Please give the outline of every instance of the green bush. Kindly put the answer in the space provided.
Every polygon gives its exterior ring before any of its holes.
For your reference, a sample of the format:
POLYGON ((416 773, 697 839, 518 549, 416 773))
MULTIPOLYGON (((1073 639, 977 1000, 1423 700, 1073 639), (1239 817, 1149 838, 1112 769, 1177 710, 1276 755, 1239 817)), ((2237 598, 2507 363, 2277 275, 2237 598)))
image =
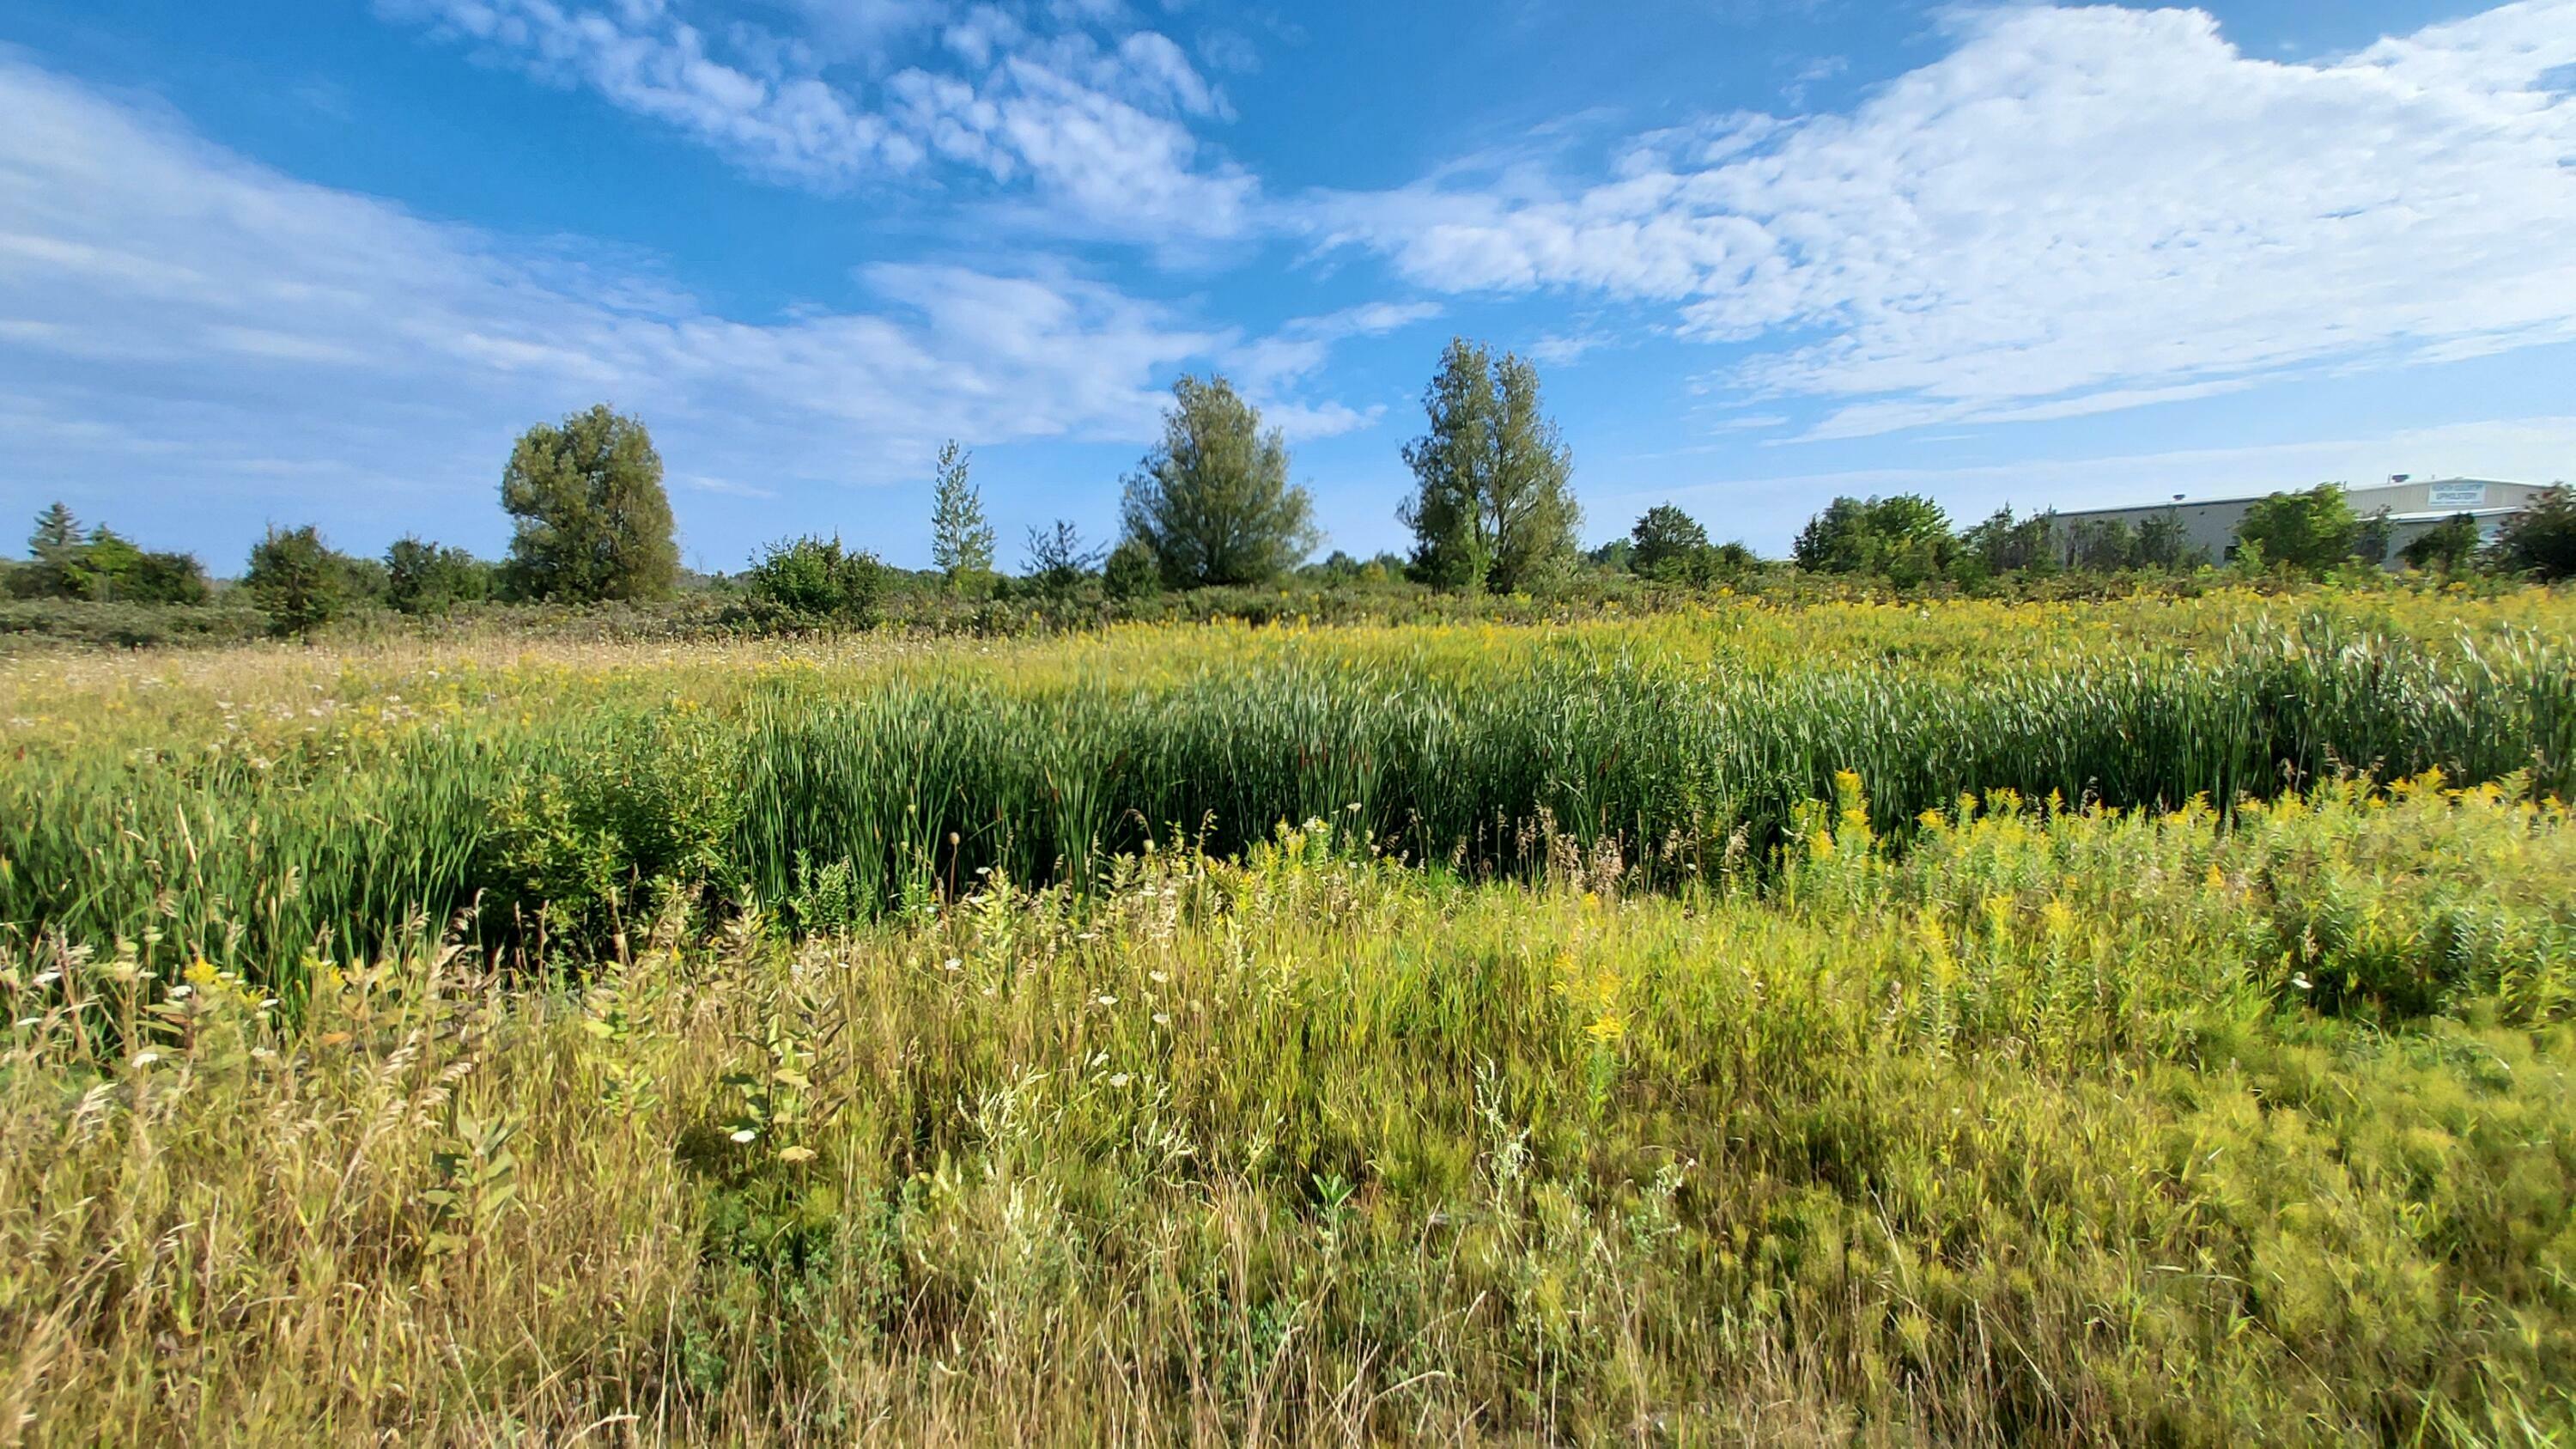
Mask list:
POLYGON ((677 901, 694 900, 711 887, 720 897, 733 888, 732 841, 742 813, 740 740, 706 715, 678 708, 616 722, 554 754, 532 777, 512 781, 491 808, 490 870, 501 891, 492 905, 511 911, 519 928, 535 927, 539 952, 596 960, 632 924, 677 901))
POLYGON ((2505 571, 2553 581, 2576 578, 2576 491, 2561 483, 2539 493, 2505 523, 2493 548, 2496 565, 2505 571))
POLYGON ((873 627, 879 620, 879 602, 884 589, 884 568, 872 554, 846 551, 840 540, 803 536, 771 544, 741 578, 754 622, 773 626, 808 627, 831 625, 856 628, 873 627))
POLYGON ((347 610, 353 590, 348 559, 327 547, 312 524, 291 531, 271 527, 252 551, 242 585, 257 606, 268 616, 273 634, 308 638, 347 610))
POLYGON ((482 600, 490 591, 493 569, 463 549, 429 543, 408 535, 390 546, 383 561, 386 603, 399 612, 416 615, 442 613, 458 605, 482 600))

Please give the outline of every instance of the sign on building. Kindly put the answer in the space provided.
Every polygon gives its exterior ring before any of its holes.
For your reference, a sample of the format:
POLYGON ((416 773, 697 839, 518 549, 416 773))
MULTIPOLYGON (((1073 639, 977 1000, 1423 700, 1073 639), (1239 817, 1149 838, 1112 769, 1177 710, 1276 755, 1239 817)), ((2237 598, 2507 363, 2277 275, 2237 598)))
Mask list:
POLYGON ((2482 484, 2434 485, 2428 489, 2428 507, 2435 508, 2451 507, 2470 508, 2484 506, 2486 499, 2486 487, 2482 484))

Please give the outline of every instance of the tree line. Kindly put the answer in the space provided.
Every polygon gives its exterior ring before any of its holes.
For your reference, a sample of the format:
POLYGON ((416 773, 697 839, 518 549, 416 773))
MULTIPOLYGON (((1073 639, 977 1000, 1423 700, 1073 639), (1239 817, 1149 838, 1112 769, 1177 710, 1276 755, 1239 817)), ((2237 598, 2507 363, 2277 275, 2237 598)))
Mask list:
MULTIPOLYGON (((1095 585, 1108 599, 1133 600, 1167 590, 1270 584, 1293 572, 1328 585, 1406 578, 1438 590, 1508 594, 1546 592, 1586 569, 1687 588, 1728 584, 1769 566, 1742 542, 1714 543, 1701 523, 1670 502, 1647 509, 1624 538, 1581 552, 1571 452, 1544 408, 1538 371, 1528 359, 1459 337, 1449 342, 1423 395, 1424 431, 1401 448, 1413 484, 1397 512, 1413 538, 1408 554, 1306 562, 1321 543, 1309 491, 1293 482, 1287 442, 1222 375, 1178 379, 1155 443, 1123 481, 1118 538, 1096 547, 1068 520, 1029 530, 1018 574, 1003 575, 966 448, 951 440, 936 457, 931 504, 933 577, 956 596, 1062 602, 1095 585)), ((513 444, 499 498, 514 527, 506 557, 492 564, 454 547, 405 536, 375 559, 340 554, 311 526, 269 529, 251 551, 240 583, 279 634, 309 634, 362 602, 425 615, 480 601, 577 604, 667 599, 683 581, 662 461, 642 422, 601 404, 531 428, 513 444)), ((2187 570, 2208 563, 2173 510, 2131 523, 2001 511, 1961 529, 1928 497, 1836 498, 1799 531, 1787 562, 1800 572, 1882 579, 1900 588, 2057 574, 2187 570)), ((38 517, 28 561, 8 573, 16 597, 177 604, 206 603, 213 587, 194 556, 144 551, 102 525, 85 532, 60 502, 38 517)), ((891 571, 871 552, 811 533, 767 544, 734 580, 750 622, 782 626, 874 623, 891 571)), ((2388 554, 2388 517, 2357 517, 2335 484, 2258 500, 2237 528, 2236 565, 2318 573, 2388 554)), ((2555 579, 2576 575, 2576 501, 2562 485, 2542 494, 2483 549, 2475 520, 2464 514, 2409 542, 2406 562, 2442 574, 2482 567, 2555 579)))
MULTIPOLYGON (((1872 576, 1906 588, 1938 580, 1970 585, 2005 576, 2185 571, 2217 562, 2191 539, 2177 508, 2156 511, 2135 524, 2120 518, 2061 519, 2051 511, 2018 516, 2007 506, 1968 528, 1955 530, 1940 506, 1916 494, 1836 499, 1800 530, 1790 560, 1807 572, 1872 576)), ((2387 510, 2357 514, 2340 484, 2322 483, 2309 489, 2274 493, 2253 502, 2236 526, 2228 564, 2243 573, 2286 572, 2316 577, 2351 566, 2378 567, 2390 556, 2394 525, 2387 510)), ((2446 576, 2480 570, 2552 580, 2576 576, 2576 494, 2556 484, 2507 520, 2493 543, 2484 544, 2474 515, 2456 514, 2406 543, 2397 556, 2411 568, 2446 576)))

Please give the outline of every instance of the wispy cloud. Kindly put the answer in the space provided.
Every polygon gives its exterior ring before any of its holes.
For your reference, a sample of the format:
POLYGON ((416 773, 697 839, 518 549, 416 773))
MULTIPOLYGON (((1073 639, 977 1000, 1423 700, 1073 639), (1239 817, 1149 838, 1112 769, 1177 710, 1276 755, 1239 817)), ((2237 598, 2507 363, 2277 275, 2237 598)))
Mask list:
POLYGON ((1258 182, 1238 165, 1205 154, 1189 123, 1228 117, 1231 106, 1167 35, 1135 28, 1107 40, 1063 25, 1124 25, 1120 8, 1079 10, 1046 29, 1020 12, 988 4, 964 9, 882 0, 846 7, 801 5, 821 44, 745 22, 692 23, 681 0, 377 0, 378 12, 553 84, 590 91, 619 108, 673 127, 761 177, 825 190, 898 182, 957 167, 1003 192, 1024 186, 1046 213, 1080 234, 1165 243, 1231 238, 1252 229, 1258 182), (849 62, 886 75, 857 84, 842 78, 849 62), (935 30, 938 45, 922 52, 919 39, 935 30))
POLYGON ((2206 394, 2285 368, 2453 358, 2576 338, 2576 250, 2542 240, 2576 234, 2576 97, 2547 77, 2576 60, 2576 0, 2527 0, 2310 65, 2248 58, 2200 11, 2018 6, 1959 14, 1949 54, 1880 88, 1851 113, 1795 120, 1737 114, 1639 139, 1602 179, 1568 184, 1456 172, 1392 192, 1311 196, 1304 221, 1326 244, 1374 249, 1415 285, 1451 292, 1581 291, 1664 304, 1685 334, 1756 347, 1721 380, 1742 397, 1798 396, 1845 400, 1814 432, 1840 438, 1930 424, 2058 417, 2206 394))
MULTIPOLYGON (((1034 257, 1009 275, 935 262, 875 265, 860 274, 873 306, 750 322, 716 314, 630 257, 525 242, 421 218, 383 201, 295 181, 200 140, 170 122, 0 53, 0 318, 0 451, 12 456, 12 492, 81 478, 127 522, 196 520, 316 517, 363 530, 495 528, 489 501, 510 436, 529 422, 604 398, 646 414, 684 489, 752 500, 919 476, 940 439, 1132 441, 1151 435, 1171 372, 1240 347, 1242 337, 1034 257)), ((1328 424, 1333 404, 1319 398, 1306 408, 1328 424)), ((713 516, 683 500, 683 523, 713 516)))
POLYGON ((1234 346, 1220 361, 1247 397, 1262 408, 1266 419, 1292 439, 1312 440, 1372 427, 1384 415, 1384 405, 1356 408, 1337 402, 1314 402, 1302 396, 1328 364, 1333 346, 1342 341, 1397 331, 1440 315, 1442 307, 1428 302, 1392 303, 1381 302, 1288 321, 1272 334, 1234 346))

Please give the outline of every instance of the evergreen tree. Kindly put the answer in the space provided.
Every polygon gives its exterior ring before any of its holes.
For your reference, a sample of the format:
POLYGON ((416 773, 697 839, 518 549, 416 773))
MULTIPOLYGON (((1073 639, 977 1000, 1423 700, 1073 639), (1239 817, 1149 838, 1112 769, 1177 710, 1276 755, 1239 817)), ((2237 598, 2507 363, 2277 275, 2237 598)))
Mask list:
POLYGON ((1571 455, 1543 409, 1535 365, 1512 353, 1496 359, 1485 346, 1453 337, 1424 396, 1428 431, 1405 447, 1403 457, 1416 476, 1417 490, 1398 515, 1416 535, 1413 570, 1421 580, 1443 587, 1516 591, 1544 583, 1574 558, 1580 511, 1570 493, 1571 455))
POLYGON ((520 438, 504 473, 501 502, 516 521, 507 568, 511 591, 521 599, 581 602, 667 598, 676 583, 679 561, 673 518, 663 483, 663 466, 642 423, 597 404, 556 424, 538 424, 520 438))
POLYGON ((1262 430, 1258 411, 1240 397, 1225 378, 1184 376, 1174 386, 1174 405, 1166 411, 1164 438, 1126 481, 1123 516, 1126 535, 1150 548, 1165 583, 1180 588, 1266 582, 1294 568, 1318 543, 1308 492, 1289 483, 1289 454, 1278 430, 1262 430))
POLYGON ((40 560, 76 546, 82 538, 79 523, 64 503, 57 501, 39 515, 29 541, 30 557, 40 560))
POLYGON ((1111 550, 1103 564, 1103 591, 1110 599, 1133 600, 1149 597, 1159 592, 1162 586, 1160 570, 1152 550, 1138 538, 1127 538, 1111 550))
POLYGON ((1045 599, 1059 603, 1070 599, 1103 556, 1100 550, 1085 548, 1076 524, 1059 518, 1050 529, 1029 528, 1021 577, 1045 599))
POLYGON ((981 507, 980 494, 969 479, 970 456, 953 440, 944 444, 937 459, 933 519, 932 555, 934 566, 944 574, 952 590, 963 593, 979 588, 992 577, 996 536, 981 507))

